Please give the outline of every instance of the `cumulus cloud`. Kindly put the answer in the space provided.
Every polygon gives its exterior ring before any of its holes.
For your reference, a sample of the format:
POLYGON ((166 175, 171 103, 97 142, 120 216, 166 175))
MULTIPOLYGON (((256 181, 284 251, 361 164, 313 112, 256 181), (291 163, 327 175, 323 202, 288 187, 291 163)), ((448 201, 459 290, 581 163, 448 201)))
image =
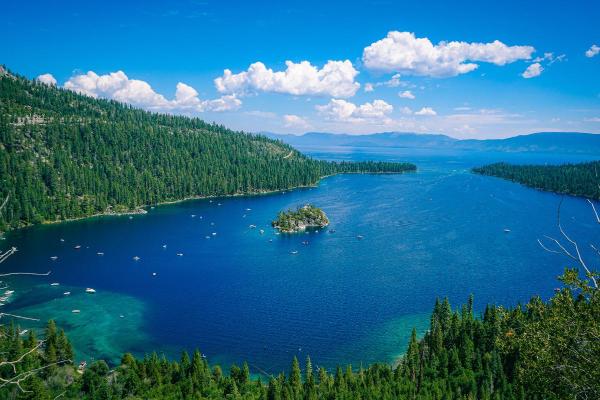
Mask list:
POLYGON ((374 87, 372 83, 366 83, 364 86, 364 91, 367 92, 372 92, 374 91, 374 87))
POLYGON ((288 128, 292 128, 309 129, 311 126, 305 119, 297 115, 289 114, 287 114, 283 116, 284 126, 288 128))
POLYGON ((323 116, 329 120, 338 121, 358 122, 367 120, 371 121, 376 120, 384 120, 393 110, 393 106, 382 100, 376 100, 359 105, 347 101, 342 99, 331 99, 327 105, 317 105, 316 110, 323 116))
POLYGON ((129 78, 123 71, 119 71, 103 75, 98 75, 93 70, 87 73, 71 77, 63 86, 67 89, 96 98, 101 97, 115 100, 154 111, 175 112, 196 112, 213 111, 218 112, 238 109, 241 105, 241 101, 234 95, 227 95, 211 100, 201 100, 194 88, 180 81, 176 86, 175 99, 167 100, 164 96, 158 93, 145 81, 129 78))
POLYGON ((415 99, 415 95, 409 90, 407 90, 399 93, 398 94, 399 97, 407 99, 415 99))
POLYGON ((42 74, 37 77, 36 80, 42 83, 49 85, 55 86, 57 83, 57 81, 52 74, 48 73, 44 74, 42 74))
POLYGON ((306 61, 295 63, 291 61, 286 61, 286 71, 274 71, 266 66, 261 62, 255 62, 245 71, 235 74, 227 68, 221 77, 214 80, 217 90, 222 93, 241 95, 255 91, 282 93, 296 95, 327 95, 337 97, 352 97, 361 85, 354 80, 358 73, 349 60, 343 61, 329 61, 320 69, 306 61))
POLYGON ((454 41, 450 42, 441 42, 435 45, 427 38, 417 38, 414 33, 408 32, 390 31, 386 38, 375 42, 364 49, 362 58, 365 68, 387 72, 394 72, 412 75, 438 77, 449 77, 470 72, 478 68, 477 62, 486 62, 501 66, 519 60, 530 59, 535 49, 530 46, 508 46, 497 40, 490 43, 471 43, 454 41))
POLYGON ((414 113, 415 115, 424 116, 433 116, 437 115, 437 113, 433 108, 429 107, 424 107, 414 113))
POLYGON ((544 70, 540 63, 535 63, 530 65, 529 65, 525 71, 521 74, 523 78, 527 79, 539 76, 544 70))
POLYGON ((566 60, 566 54, 562 54, 557 56, 555 56, 553 52, 545 52, 543 56, 539 56, 530 61, 536 63, 538 63, 546 61, 548 65, 551 65, 556 62, 561 62, 566 60))
POLYGON ((600 47, 595 44, 593 44, 585 53, 586 57, 591 58, 595 56, 600 53, 600 47))

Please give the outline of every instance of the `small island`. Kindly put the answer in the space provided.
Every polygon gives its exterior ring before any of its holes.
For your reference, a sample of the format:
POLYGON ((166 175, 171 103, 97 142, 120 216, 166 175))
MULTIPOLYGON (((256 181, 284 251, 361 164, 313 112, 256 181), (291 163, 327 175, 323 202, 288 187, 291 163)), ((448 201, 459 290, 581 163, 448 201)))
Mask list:
POLYGON ((308 204, 293 210, 289 210, 285 212, 280 212, 276 220, 272 221, 272 226, 282 232, 287 233, 293 233, 303 231, 309 228, 321 228, 329 225, 329 221, 325 213, 321 209, 309 204, 308 204))

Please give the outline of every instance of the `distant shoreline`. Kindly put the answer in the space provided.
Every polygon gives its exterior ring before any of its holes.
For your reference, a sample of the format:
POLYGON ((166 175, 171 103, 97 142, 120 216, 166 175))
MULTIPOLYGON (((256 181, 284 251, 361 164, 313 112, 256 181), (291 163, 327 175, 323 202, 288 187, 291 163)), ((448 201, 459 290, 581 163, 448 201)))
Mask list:
POLYGON ((195 200, 202 200, 218 198, 230 198, 247 196, 251 197, 265 195, 280 193, 293 190, 307 188, 312 188, 317 187, 322 180, 337 175, 348 175, 352 174, 359 175, 386 175, 412 173, 417 171, 387 172, 340 172, 322 176, 313 184, 295 186, 289 188, 248 192, 217 195, 205 195, 189 196, 182 199, 165 201, 153 204, 142 205, 135 208, 135 209, 118 212, 112 211, 101 212, 86 216, 56 220, 43 221, 37 224, 30 224, 15 228, 10 229, 4 232, 0 232, 0 236, 6 233, 13 232, 18 230, 35 226, 46 225, 54 225, 64 223, 79 221, 87 219, 98 218, 112 216, 123 216, 144 215, 148 213, 147 208, 180 203, 195 200))

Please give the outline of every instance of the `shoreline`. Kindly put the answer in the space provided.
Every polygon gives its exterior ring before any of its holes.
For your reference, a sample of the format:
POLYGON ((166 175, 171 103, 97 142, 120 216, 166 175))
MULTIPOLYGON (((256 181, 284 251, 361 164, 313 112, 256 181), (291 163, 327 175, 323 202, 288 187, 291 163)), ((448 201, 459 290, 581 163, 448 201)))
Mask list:
POLYGON ((353 174, 362 175, 384 175, 413 173, 417 171, 413 170, 400 172, 341 172, 322 176, 313 184, 294 186, 289 188, 249 192, 217 195, 200 195, 190 196, 176 200, 170 200, 152 204, 140 205, 134 209, 120 212, 108 211, 86 216, 55 220, 44 221, 37 224, 30 224, 0 232, 0 237, 4 237, 8 233, 35 226, 46 225, 53 225, 78 221, 95 218, 99 218, 111 216, 117 217, 122 216, 144 215, 148 213, 147 208, 180 203, 195 200, 201 200, 219 198, 230 198, 248 196, 257 196, 275 194, 298 189, 311 188, 317 187, 321 181, 327 178, 339 175, 353 174))

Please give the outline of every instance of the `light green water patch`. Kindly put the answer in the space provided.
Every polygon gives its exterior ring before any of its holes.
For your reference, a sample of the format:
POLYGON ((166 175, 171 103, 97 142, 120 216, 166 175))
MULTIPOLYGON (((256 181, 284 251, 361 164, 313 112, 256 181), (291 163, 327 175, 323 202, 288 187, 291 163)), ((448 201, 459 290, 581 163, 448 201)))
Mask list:
POLYGON ((374 328, 369 334, 345 347, 340 354, 335 356, 338 359, 347 360, 352 363, 353 368, 358 368, 361 364, 364 368, 373 363, 386 363, 395 365, 404 354, 408 346, 413 328, 416 329, 418 337, 422 337, 429 327, 430 317, 430 313, 408 314, 383 323, 380 327, 374 328), (356 354, 367 354, 368 358, 360 359, 356 360, 356 354))
POLYGON ((46 284, 33 286, 26 292, 15 293, 16 297, 13 306, 1 311, 24 316, 39 318, 39 322, 19 319, 14 321, 23 329, 33 329, 41 336, 47 321, 51 319, 55 321, 58 327, 64 329, 74 348, 77 361, 103 359, 113 365, 118 364, 123 353, 130 352, 140 356, 157 345, 145 333, 144 322, 145 304, 136 298, 118 293, 99 291, 93 294, 86 293, 84 287, 50 286, 46 284), (65 296, 63 292, 71 292, 65 296))

